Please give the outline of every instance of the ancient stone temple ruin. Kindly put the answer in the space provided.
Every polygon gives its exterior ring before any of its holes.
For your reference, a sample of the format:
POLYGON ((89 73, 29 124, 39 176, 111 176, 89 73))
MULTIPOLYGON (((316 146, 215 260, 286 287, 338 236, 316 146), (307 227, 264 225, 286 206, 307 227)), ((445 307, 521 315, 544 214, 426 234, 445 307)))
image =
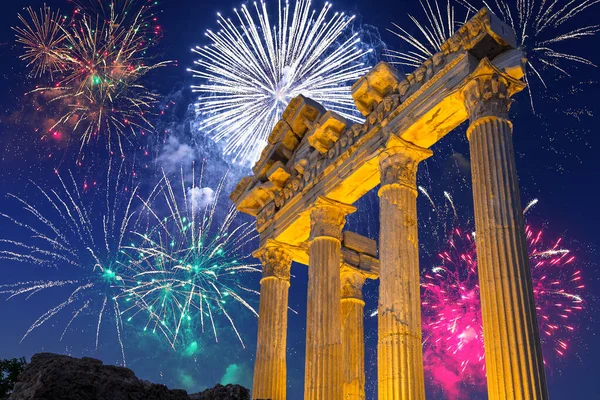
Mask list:
POLYGON ((302 95, 292 100, 268 139, 268 144, 253 169, 254 175, 241 180, 231 197, 241 211, 256 217, 261 247, 254 253, 263 263, 253 399, 286 399, 286 335, 291 261, 308 265, 308 291, 304 399, 311 400, 365 399, 362 285, 366 279, 380 279, 378 311, 378 395, 380 400, 425 400, 421 323, 416 180, 419 162, 435 155, 428 149, 467 119, 470 148, 489 399, 494 400, 526 400, 547 399, 547 394, 529 268, 512 139, 512 124, 508 115, 512 96, 524 88, 524 54, 516 45, 513 31, 484 8, 443 45, 441 50, 410 74, 402 77, 396 69, 382 61, 352 86, 352 95, 366 122, 356 125, 302 95), (343 229, 347 214, 359 212, 352 204, 379 184, 380 232, 378 248, 374 241, 343 229))

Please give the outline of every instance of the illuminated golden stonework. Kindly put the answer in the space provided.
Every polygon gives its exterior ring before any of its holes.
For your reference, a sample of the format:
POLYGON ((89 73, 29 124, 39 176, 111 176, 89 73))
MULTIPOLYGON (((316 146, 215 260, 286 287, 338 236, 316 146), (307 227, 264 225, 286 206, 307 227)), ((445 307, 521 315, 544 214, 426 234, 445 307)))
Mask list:
POLYGON ((393 66, 381 62, 352 86, 352 93, 357 107, 367 120, 362 124, 353 124, 302 95, 292 100, 271 135, 252 176, 241 179, 231 196, 240 211, 256 217, 261 248, 254 254, 263 261, 257 353, 254 375, 253 399, 286 399, 286 369, 287 293, 292 260, 309 266, 306 342, 305 400, 361 400, 365 398, 363 309, 362 288, 365 279, 380 279, 378 315, 378 392, 380 400, 425 400, 423 371, 416 196, 416 182, 419 163, 433 154, 428 148, 469 118, 468 136, 470 144, 484 330, 489 398, 493 400, 527 400, 548 399, 537 328, 512 141, 512 126, 508 113, 512 95, 524 89, 524 53, 516 47, 513 31, 484 8, 442 46, 442 50, 404 78, 393 66), (346 215, 356 211, 352 204, 380 184, 380 235, 379 250, 374 241, 343 230, 346 215))

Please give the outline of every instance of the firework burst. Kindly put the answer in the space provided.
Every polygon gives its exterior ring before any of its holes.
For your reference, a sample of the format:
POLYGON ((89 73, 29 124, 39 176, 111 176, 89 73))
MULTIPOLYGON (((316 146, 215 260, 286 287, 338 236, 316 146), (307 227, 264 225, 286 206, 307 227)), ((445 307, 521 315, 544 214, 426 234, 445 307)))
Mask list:
MULTIPOLYGON (((440 254, 441 263, 423 275, 422 294, 424 341, 424 363, 435 385, 443 389, 449 398, 466 398, 461 389, 462 385, 480 388, 485 388, 485 361, 475 243, 473 235, 455 228, 448 241, 448 249, 440 254)), ((562 238, 550 243, 544 242, 542 233, 527 226, 526 230, 535 300, 545 362, 564 355, 575 327, 576 314, 582 309, 583 301, 581 296, 584 286, 581 281, 581 272, 574 263, 575 259, 568 250, 561 247, 562 238)))
POLYGON ((44 4, 38 15, 32 8, 27 8, 29 19, 21 15, 18 16, 22 26, 13 28, 17 34, 17 42, 21 44, 26 52, 20 57, 29 64, 26 65, 32 68, 36 77, 49 74, 52 81, 54 72, 64 72, 62 60, 65 54, 61 54, 65 37, 61 29, 61 25, 66 19, 61 19, 59 11, 54 12, 44 4))
POLYGON ((256 237, 254 225, 248 223, 234 224, 238 212, 230 205, 222 218, 217 215, 224 205, 218 201, 225 178, 215 191, 202 187, 202 173, 198 182, 193 175, 191 182, 186 182, 182 172, 180 181, 171 181, 165 174, 150 201, 145 202, 144 211, 153 220, 151 229, 137 234, 140 244, 126 249, 131 256, 132 284, 120 297, 130 303, 124 312, 128 319, 143 319, 144 330, 163 334, 172 346, 189 346, 188 339, 198 333, 192 327, 200 326, 202 333, 207 325, 218 342, 219 323, 217 317, 223 317, 244 345, 232 316, 232 308, 239 305, 257 315, 252 305, 244 299, 244 294, 257 294, 257 292, 244 286, 241 277, 245 273, 260 272, 257 264, 249 262, 247 244, 256 237))
POLYGON ((106 4, 100 0, 88 2, 87 8, 78 7, 71 18, 62 17, 45 6, 37 13, 31 8, 26 9, 29 17, 19 16, 23 26, 14 28, 17 35, 17 42, 23 45, 25 51, 22 56, 36 76, 49 77, 48 81, 28 94, 41 96, 55 122, 50 128, 51 132, 61 131, 75 133, 80 140, 80 152, 93 138, 105 137, 109 152, 114 153, 114 145, 122 155, 124 146, 136 132, 154 129, 147 116, 156 102, 156 95, 142 84, 142 78, 153 70, 166 66, 168 62, 151 63, 147 54, 161 30, 154 22, 153 1, 119 1, 106 4))
POLYGON ((354 17, 331 11, 331 4, 327 3, 317 12, 311 9, 311 0, 297 0, 292 3, 279 1, 277 25, 272 25, 265 2, 254 3, 254 12, 245 6, 235 10, 236 22, 219 14, 219 32, 208 30, 206 34, 210 44, 192 49, 200 58, 195 62, 196 67, 190 71, 204 82, 191 88, 200 94, 196 107, 203 120, 200 127, 217 142, 224 141, 224 153, 233 158, 234 162, 245 163, 256 161, 270 133, 290 100, 300 94, 311 98, 354 121, 358 120, 348 86, 368 71, 363 61, 370 50, 361 45, 358 33, 347 34, 354 17))
POLYGON ((118 168, 108 170, 105 197, 98 197, 93 205, 83 199, 87 196, 79 187, 71 173, 65 179, 57 173, 59 189, 45 189, 35 184, 39 192, 40 204, 35 205, 15 195, 9 195, 22 206, 23 212, 20 219, 0 212, 0 216, 7 221, 6 225, 13 224, 16 229, 13 233, 18 237, 25 236, 21 240, 6 236, 0 240, 0 258, 21 264, 56 269, 55 275, 67 277, 59 279, 27 281, 1 285, 0 293, 7 295, 9 299, 20 297, 30 298, 39 293, 53 293, 52 298, 56 298, 58 288, 67 293, 66 298, 43 313, 27 330, 22 340, 35 330, 64 314, 68 314, 69 318, 60 337, 61 341, 76 320, 91 315, 95 321, 94 337, 96 349, 103 324, 113 325, 121 348, 124 364, 125 358, 122 337, 123 325, 118 303, 114 299, 126 286, 127 265, 123 262, 128 259, 120 251, 128 233, 137 223, 136 213, 131 208, 138 189, 132 186, 125 177, 123 165, 118 168))
POLYGON ((388 50, 387 54, 392 60, 394 64, 417 68, 428 59, 441 50, 442 44, 448 40, 462 24, 467 21, 470 14, 470 7, 466 12, 463 20, 458 20, 456 14, 455 8, 451 0, 447 0, 446 5, 441 7, 437 0, 419 0, 420 4, 425 16, 423 20, 410 14, 408 16, 419 34, 415 35, 393 22, 394 29, 387 30, 395 35, 408 45, 409 49, 405 51, 388 50))
MULTIPOLYGON (((406 30, 397 25, 392 32, 408 45, 408 51, 390 51, 389 55, 397 64, 416 68, 424 61, 441 50, 441 45, 472 15, 477 12, 479 7, 484 6, 496 14, 512 28, 516 34, 517 44, 526 53, 528 69, 525 79, 529 84, 533 76, 547 89, 544 70, 553 70, 561 74, 569 76, 568 67, 574 64, 595 65, 588 59, 571 53, 568 47, 570 42, 595 35, 600 29, 600 25, 577 25, 578 17, 600 2, 593 0, 574 0, 566 2, 538 0, 508 1, 502 0, 483 0, 479 2, 468 0, 456 0, 458 11, 464 18, 458 18, 453 0, 447 0, 446 5, 441 7, 436 0, 419 0, 426 19, 421 19, 408 15, 417 29, 418 35, 412 35, 406 30)), ((531 93, 531 85, 528 84, 532 109, 534 109, 531 93)))

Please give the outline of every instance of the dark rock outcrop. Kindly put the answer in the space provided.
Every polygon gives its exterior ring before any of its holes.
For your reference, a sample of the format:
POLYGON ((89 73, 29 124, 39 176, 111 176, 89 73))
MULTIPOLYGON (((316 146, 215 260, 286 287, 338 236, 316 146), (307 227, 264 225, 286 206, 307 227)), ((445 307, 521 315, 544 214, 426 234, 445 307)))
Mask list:
POLYGON ((77 359, 67 356, 48 353, 41 353, 33 356, 24 371, 19 377, 9 400, 177 400, 190 400, 185 390, 170 390, 164 385, 152 383, 138 379, 131 370, 123 367, 105 365, 99 360, 88 358, 77 359))
POLYGON ((250 391, 242 386, 229 384, 225 386, 219 384, 213 388, 189 396, 185 390, 170 390, 165 385, 153 383, 138 379, 130 369, 117 366, 105 365, 99 360, 85 357, 80 359, 49 353, 40 353, 33 356, 23 372, 19 376, 9 400, 250 400, 250 391))
POLYGON ((225 386, 218 384, 213 388, 207 389, 205 391, 189 395, 190 400, 250 400, 250 391, 244 387, 239 385, 235 385, 229 384, 225 386))

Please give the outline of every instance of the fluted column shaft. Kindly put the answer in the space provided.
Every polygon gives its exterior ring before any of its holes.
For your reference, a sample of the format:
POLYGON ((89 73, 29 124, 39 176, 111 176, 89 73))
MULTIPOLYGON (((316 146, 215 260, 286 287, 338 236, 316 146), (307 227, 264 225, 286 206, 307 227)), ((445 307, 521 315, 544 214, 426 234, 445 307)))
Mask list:
POLYGON ((355 208, 321 197, 315 203, 310 212, 311 226, 309 254, 308 289, 306 336, 305 400, 342 400, 342 359, 340 289, 341 247, 341 231, 345 221, 345 215, 355 210, 355 208))
POLYGON ((290 284, 290 270, 292 259, 290 253, 286 250, 285 245, 269 244, 255 253, 255 257, 260 258, 263 264, 263 277, 261 283, 258 330, 256 357, 253 380, 252 399, 286 400, 286 347, 287 327, 288 291, 290 284))
POLYGON ((520 89, 520 82, 492 71, 476 77, 465 86, 464 95, 471 122, 467 133, 470 142, 479 280, 480 284, 488 389, 489 400, 535 400, 548 398, 531 280, 530 269, 512 140, 512 125, 508 118, 509 98, 513 91, 520 89))
POLYGON ((378 317, 378 400, 424 400, 425 396, 422 351, 422 340, 417 216, 416 203, 416 175, 418 163, 432 154, 430 150, 421 148, 399 139, 399 146, 386 151, 380 158, 381 186, 379 191, 380 201, 380 279, 378 317))
POLYGON ((341 308, 342 330, 342 360, 343 400, 365 400, 364 337, 364 302, 362 294, 362 288, 365 281, 365 276, 359 271, 353 268, 347 267, 343 267, 341 274, 341 308))

